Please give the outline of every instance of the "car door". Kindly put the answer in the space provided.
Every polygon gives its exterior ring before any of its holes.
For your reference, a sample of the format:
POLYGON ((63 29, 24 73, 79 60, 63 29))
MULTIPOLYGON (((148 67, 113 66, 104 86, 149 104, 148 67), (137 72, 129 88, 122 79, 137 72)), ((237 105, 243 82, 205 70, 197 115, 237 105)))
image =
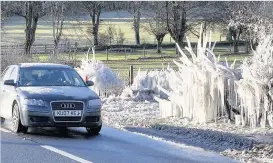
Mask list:
MULTIPOLYGON (((12 116, 12 103, 16 96, 15 87, 13 86, 4 85, 4 81, 7 80, 13 79, 13 80, 18 78, 16 76, 15 78, 16 72, 18 75, 18 68, 15 67, 17 66, 10 66, 3 76, 2 80, 1 78, 0 98, 0 111, 1 116, 7 119, 10 119, 12 116)), ((15 81, 17 81, 16 79, 15 81)))

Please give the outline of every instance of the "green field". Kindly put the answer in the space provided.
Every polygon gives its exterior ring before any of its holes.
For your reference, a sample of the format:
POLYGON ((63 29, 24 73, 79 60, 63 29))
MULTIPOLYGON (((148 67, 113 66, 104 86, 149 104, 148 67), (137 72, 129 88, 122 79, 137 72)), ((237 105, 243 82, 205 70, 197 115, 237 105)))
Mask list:
MULTIPOLYGON (((69 40, 71 43, 78 42, 79 46, 83 46, 90 45, 89 40, 92 40, 90 36, 87 32, 87 27, 90 27, 91 21, 66 21, 64 27, 63 34, 61 42, 64 42, 65 39, 69 40)), ((16 21, 12 19, 6 22, 1 31, 1 45, 18 44, 23 44, 25 35, 24 32, 25 25, 22 18, 18 18, 16 21)), ((105 33, 110 25, 118 31, 120 29, 124 34, 125 40, 124 44, 135 44, 134 33, 132 22, 125 22, 121 20, 119 21, 111 21, 107 20, 100 23, 99 33, 105 33)), ((53 44, 52 27, 52 23, 48 20, 41 19, 38 23, 36 34, 35 44, 53 44)), ((141 43, 155 43, 155 37, 149 33, 142 28, 140 30, 140 35, 141 43)), ((221 29, 217 30, 214 30, 212 34, 212 41, 220 41, 221 32, 220 34, 221 29)), ((197 42, 197 37, 190 33, 186 33, 192 42, 197 42)), ((163 43, 175 42, 171 39, 170 35, 166 35, 164 39, 163 43)), ((148 24, 142 21, 141 26, 147 25, 148 24)), ((222 40, 226 39, 223 35, 222 40)))

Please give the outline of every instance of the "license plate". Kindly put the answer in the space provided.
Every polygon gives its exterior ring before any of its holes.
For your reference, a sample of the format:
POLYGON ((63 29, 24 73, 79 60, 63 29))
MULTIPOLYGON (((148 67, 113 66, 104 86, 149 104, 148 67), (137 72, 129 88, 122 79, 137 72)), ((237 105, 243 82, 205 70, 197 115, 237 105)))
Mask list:
POLYGON ((82 110, 58 110, 54 111, 55 118, 56 117, 75 117, 83 115, 82 114, 82 110))

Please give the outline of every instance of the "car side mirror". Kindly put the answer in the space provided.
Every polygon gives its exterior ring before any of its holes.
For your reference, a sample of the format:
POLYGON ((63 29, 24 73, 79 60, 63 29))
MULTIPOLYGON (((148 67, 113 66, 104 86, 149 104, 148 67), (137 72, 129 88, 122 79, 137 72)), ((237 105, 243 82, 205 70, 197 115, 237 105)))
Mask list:
POLYGON ((15 86, 16 82, 15 84, 14 80, 5 80, 4 83, 4 85, 15 86))
POLYGON ((94 82, 89 80, 87 81, 86 82, 87 86, 93 86, 94 84, 94 82))

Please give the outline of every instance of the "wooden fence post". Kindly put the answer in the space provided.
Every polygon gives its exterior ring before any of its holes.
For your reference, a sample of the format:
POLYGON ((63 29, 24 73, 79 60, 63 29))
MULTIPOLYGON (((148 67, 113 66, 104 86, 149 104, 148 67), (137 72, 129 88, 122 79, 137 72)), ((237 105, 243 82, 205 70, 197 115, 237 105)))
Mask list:
POLYGON ((143 48, 143 55, 145 59, 145 52, 146 54, 145 49, 145 45, 143 48))
POLYGON ((132 85, 133 83, 134 76, 133 75, 133 65, 130 65, 129 70, 129 85, 132 85))
POLYGON ((74 67, 76 64, 76 49, 74 49, 74 67))
POLYGON ((78 45, 78 43, 76 41, 75 43, 74 56, 74 65, 76 65, 76 59, 77 61, 76 56, 78 45))
POLYGON ((230 55, 232 52, 231 47, 232 49, 231 44, 231 42, 230 45, 230 55))
POLYGON ((108 48, 106 48, 107 62, 108 60, 108 48))
POLYGON ((47 53, 47 45, 45 45, 45 53, 47 53))
POLYGON ((127 60, 127 52, 125 47, 125 60, 127 60))

